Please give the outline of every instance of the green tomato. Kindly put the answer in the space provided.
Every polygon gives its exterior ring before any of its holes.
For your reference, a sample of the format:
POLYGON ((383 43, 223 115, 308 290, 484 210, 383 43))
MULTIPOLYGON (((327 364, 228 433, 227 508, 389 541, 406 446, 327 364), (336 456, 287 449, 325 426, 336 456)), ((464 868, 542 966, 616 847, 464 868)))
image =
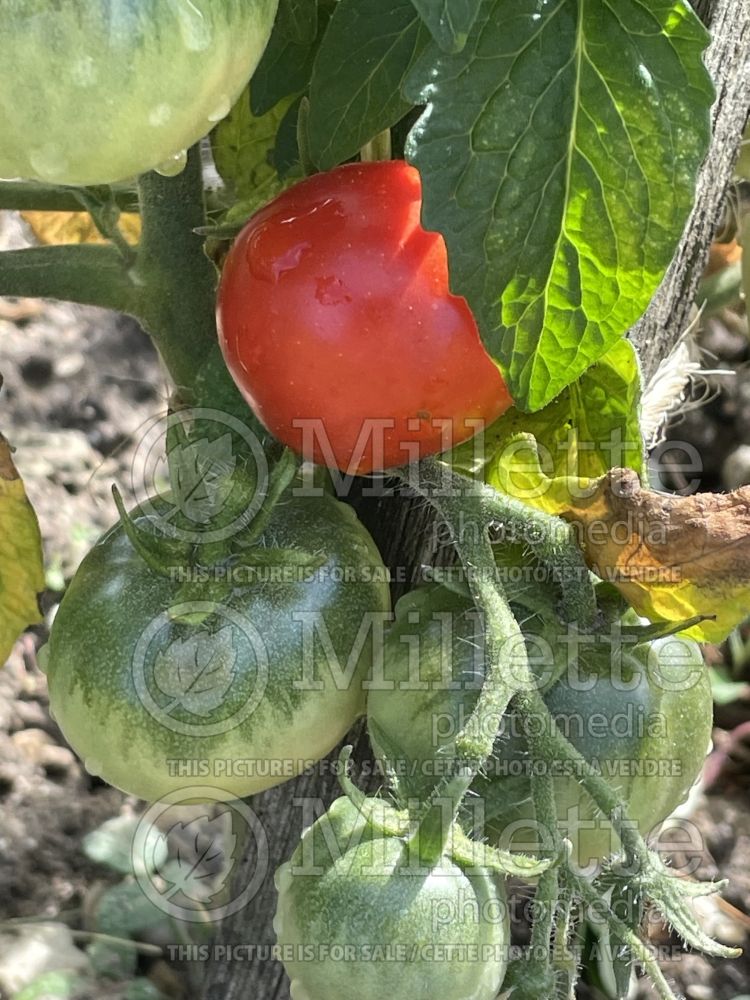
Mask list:
MULTIPOLYGON (((711 735, 712 705, 710 686, 698 645, 678 635, 635 646, 608 642, 600 635, 575 647, 561 642, 549 647, 552 660, 544 665, 543 697, 558 725, 584 757, 616 788, 628 806, 628 815, 645 837, 684 800, 703 763, 711 735)), ((450 771, 455 737, 473 710, 484 675, 481 631, 473 604, 466 598, 433 586, 397 605, 395 624, 385 641, 383 676, 374 678, 368 698, 368 723, 375 752, 395 775, 396 788, 402 798, 425 798, 439 778, 450 771)), ((531 797, 530 760, 520 719, 512 712, 505 715, 486 774, 477 778, 465 803, 464 821, 498 846, 528 852, 540 847, 531 797)), ((602 818, 576 778, 561 761, 553 764, 558 826, 573 842, 575 858, 582 868, 617 851, 620 843, 608 819, 602 818)), ((540 637, 525 635, 527 645, 540 637)))
POLYGON ((91 185, 119 182, 156 167, 175 173, 184 161, 184 151, 204 136, 228 113, 257 66, 270 34, 279 0, 21 0, 6 0, 2 11, 4 52, 0 72, 0 177, 31 179, 53 184, 91 185))
MULTIPOLYGON (((157 574, 138 556, 119 524, 87 554, 65 595, 52 626, 47 664, 51 707, 65 735, 91 772, 132 794, 151 801, 179 789, 207 784, 215 797, 240 799, 295 776, 330 751, 364 710, 363 681, 371 665, 373 637, 390 608, 387 575, 376 548, 352 509, 329 497, 282 498, 258 544, 308 552, 324 560, 320 567, 301 572, 294 567, 271 567, 242 578, 220 601, 211 599, 210 583, 206 583, 206 601, 195 600, 196 587, 191 584, 187 602, 184 578, 157 574)), ((149 518, 137 516, 136 526, 149 531, 149 518)))
POLYGON ((313 826, 307 830, 290 861, 280 867, 275 877, 279 896, 274 926, 282 959, 291 980, 292 1000, 432 1000, 445 996, 462 1000, 495 1000, 506 970, 509 937, 507 907, 503 883, 483 869, 463 870, 446 856, 429 869, 408 859, 406 842, 374 831, 347 798, 339 798, 313 826))

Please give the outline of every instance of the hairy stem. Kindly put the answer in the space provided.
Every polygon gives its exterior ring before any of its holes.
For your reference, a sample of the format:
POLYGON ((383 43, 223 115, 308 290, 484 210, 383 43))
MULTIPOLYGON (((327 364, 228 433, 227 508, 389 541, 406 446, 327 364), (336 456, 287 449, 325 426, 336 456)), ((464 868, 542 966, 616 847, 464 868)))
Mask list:
POLYGON ((0 295, 6 296, 56 299, 111 309, 139 316, 142 306, 141 290, 133 280, 118 250, 111 246, 87 245, 46 246, 3 252, 0 256, 0 295))
POLYGON ((123 212, 138 212, 139 208, 137 195, 134 190, 112 188, 78 188, 63 186, 48 186, 33 182, 0 181, 0 210, 60 212, 78 212, 82 210, 80 192, 87 192, 98 198, 111 197, 123 212))
POLYGON ((515 704, 524 717, 542 721, 543 725, 532 727, 544 731, 535 739, 534 756, 551 763, 563 761, 572 765, 585 791, 610 820, 622 844, 629 861, 636 860, 643 872, 650 866, 649 851, 641 835, 632 823, 627 820, 626 808, 622 800, 605 779, 603 779, 561 732, 538 690, 527 688, 516 695, 515 704))

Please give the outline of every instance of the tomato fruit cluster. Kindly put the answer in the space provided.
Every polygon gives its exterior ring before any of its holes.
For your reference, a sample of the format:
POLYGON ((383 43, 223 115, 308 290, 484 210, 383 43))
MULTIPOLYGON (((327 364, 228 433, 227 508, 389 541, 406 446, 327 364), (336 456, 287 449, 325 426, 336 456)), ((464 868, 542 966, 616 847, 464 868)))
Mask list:
POLYGON ((216 122, 225 117, 251 76, 267 44, 278 0, 66 0, 62 4, 41 0, 12 0, 2 5, 4 55, 0 69, 0 177, 37 180, 52 184, 93 185, 122 181, 153 168, 175 171, 185 150, 209 132, 216 122))
MULTIPOLYGON (((684 800, 701 767, 709 745, 712 721, 711 691, 699 646, 678 635, 638 644, 628 643, 614 634, 577 647, 561 640, 549 647, 556 661, 546 673, 553 679, 544 692, 545 702, 562 733, 620 794, 641 834, 646 837, 684 800)), ((470 599, 437 585, 400 600, 394 626, 386 639, 382 674, 368 696, 368 720, 372 741, 385 767, 393 772, 402 798, 424 799, 450 765, 453 740, 475 705, 484 676, 482 637, 475 609, 470 599)), ((478 833, 501 847, 528 851, 539 850, 545 833, 535 829, 531 789, 531 761, 520 718, 512 713, 506 716, 485 774, 475 780, 468 825, 478 824, 478 833)), ((620 849, 616 832, 582 790, 575 771, 559 763, 554 782, 559 829, 574 844, 574 858, 583 869, 620 849)))
POLYGON ((421 227, 421 184, 418 172, 403 161, 351 164, 308 178, 279 196, 249 220, 225 261, 218 300, 219 339, 229 370, 257 416, 276 437, 310 460, 360 474, 398 466, 458 444, 501 415, 511 402, 499 368, 486 353, 467 302, 449 291, 446 247, 442 236, 421 227))
MULTIPOLYGON (((241 798, 290 778, 330 751, 364 709, 363 680, 370 667, 371 635, 360 646, 360 626, 367 616, 388 613, 390 602, 386 573, 376 547, 352 510, 329 496, 296 498, 290 495, 279 501, 258 545, 318 554, 321 561, 309 578, 284 575, 237 584, 218 601, 186 601, 180 574, 162 575, 149 566, 135 550, 120 523, 107 533, 86 556, 62 601, 51 632, 47 667, 51 707, 61 728, 90 771, 129 793, 151 800, 196 783, 196 773, 208 778, 228 798, 241 798)), ((149 517, 135 517, 136 529, 149 531, 149 517)))

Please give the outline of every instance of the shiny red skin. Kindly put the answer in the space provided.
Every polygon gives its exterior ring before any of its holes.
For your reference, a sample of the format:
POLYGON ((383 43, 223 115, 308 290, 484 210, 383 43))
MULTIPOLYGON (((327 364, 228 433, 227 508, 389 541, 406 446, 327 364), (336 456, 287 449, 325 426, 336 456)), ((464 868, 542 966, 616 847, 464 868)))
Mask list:
POLYGON ((366 473, 398 466, 464 441, 478 431, 476 420, 489 424, 504 412, 512 402, 499 369, 486 352, 466 300, 450 293, 445 242, 440 234, 424 230, 420 224, 421 182, 417 170, 403 161, 350 164, 308 178, 282 194, 253 217, 240 234, 226 260, 218 300, 220 343, 229 371, 253 410, 270 432, 308 459, 350 472, 366 473), (304 433, 299 421, 315 421, 317 431, 304 433))

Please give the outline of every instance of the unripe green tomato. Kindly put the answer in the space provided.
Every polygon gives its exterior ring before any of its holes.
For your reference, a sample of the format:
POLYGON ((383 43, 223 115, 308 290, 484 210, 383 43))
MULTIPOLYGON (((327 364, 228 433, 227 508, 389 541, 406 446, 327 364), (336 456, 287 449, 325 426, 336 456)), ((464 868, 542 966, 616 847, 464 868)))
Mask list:
MULTIPOLYGON (((557 662, 548 666, 556 681, 542 693, 548 707, 568 739, 620 794, 641 834, 646 836, 684 800, 701 767, 709 745, 712 721, 712 701, 709 681, 698 644, 678 635, 635 646, 608 642, 592 635, 593 642, 581 641, 576 656, 562 641, 551 652, 557 662)), ((375 751, 395 772, 400 796, 422 799, 449 770, 454 751, 453 741, 474 708, 484 675, 482 636, 471 601, 447 590, 432 586, 396 605, 396 621, 385 642, 383 675, 368 694, 368 726, 375 751)), ((507 712, 485 775, 476 779, 465 802, 465 823, 500 846, 529 853, 544 844, 535 828, 529 773, 532 765, 518 715, 507 712)), ((574 844, 574 859, 584 868, 619 849, 619 839, 572 774, 559 760, 553 765, 558 827, 574 844)), ((495 729, 499 720, 488 720, 495 729)))
POLYGON ((36 180, 52 184, 89 185, 119 182, 156 167, 176 173, 185 151, 227 114, 253 73, 267 44, 279 0, 37 0, 5 0, 2 6, 3 56, 0 66, 0 177, 36 180))
MULTIPOLYGON (((324 563, 300 577, 296 567, 277 567, 240 580, 215 602, 207 583, 206 601, 186 600, 181 573, 166 578, 142 561, 119 525, 110 530, 86 556, 63 599, 52 626, 47 667, 51 707, 64 734, 91 772, 129 793, 151 801, 186 786, 209 785, 215 798, 242 798, 289 779, 330 751, 364 710, 363 681, 371 665, 373 635, 390 607, 387 575, 376 547, 351 508, 329 497, 290 497, 280 500, 257 546, 276 546, 320 556, 324 563)), ((149 531, 149 519, 140 515, 134 523, 149 531)))
POLYGON ((503 882, 483 869, 463 870, 446 856, 429 869, 407 858, 406 842, 374 831, 347 798, 341 798, 304 834, 291 860, 277 869, 276 880, 279 896, 274 926, 282 960, 291 980, 292 1000, 495 1000, 506 970, 509 937, 507 907, 503 882))

